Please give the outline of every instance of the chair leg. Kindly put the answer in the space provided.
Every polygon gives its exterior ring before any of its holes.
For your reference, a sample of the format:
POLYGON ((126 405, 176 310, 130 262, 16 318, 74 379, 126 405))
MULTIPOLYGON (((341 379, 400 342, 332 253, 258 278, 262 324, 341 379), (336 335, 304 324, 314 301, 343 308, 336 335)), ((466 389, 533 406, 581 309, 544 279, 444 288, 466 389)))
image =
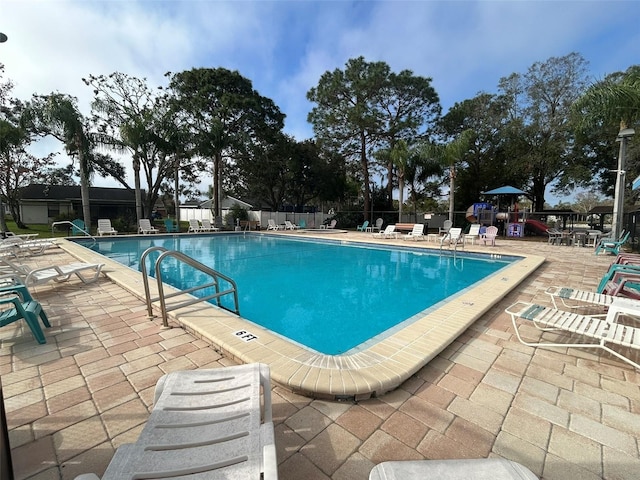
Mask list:
POLYGON ((38 318, 33 314, 31 312, 27 312, 27 314, 24 318, 30 329, 33 335, 36 339, 39 344, 46 344, 46 339, 42 330, 38 322, 38 318))
POLYGON ((41 309, 39 315, 40 318, 43 324, 46 328, 51 328, 51 325, 46 314, 43 309, 41 309))

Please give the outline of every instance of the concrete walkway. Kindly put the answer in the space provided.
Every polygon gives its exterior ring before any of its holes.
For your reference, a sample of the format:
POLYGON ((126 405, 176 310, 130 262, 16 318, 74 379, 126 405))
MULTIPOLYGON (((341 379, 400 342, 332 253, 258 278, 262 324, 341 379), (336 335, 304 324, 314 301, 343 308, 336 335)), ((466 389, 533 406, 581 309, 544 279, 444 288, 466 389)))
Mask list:
MULTIPOLYGON (((519 343, 504 308, 518 300, 549 304, 544 288, 557 284, 594 290, 613 257, 595 256, 591 248, 552 246, 540 241, 498 239, 497 246, 486 250, 504 253, 531 252, 548 258, 534 274, 500 302, 436 358, 397 389, 381 397, 355 402, 314 401, 275 385, 273 393, 280 480, 366 480, 373 465, 386 460, 502 457, 520 462, 545 479, 635 479, 640 474, 640 374, 623 363, 599 351, 529 348, 519 343)), ((102 473, 119 444, 134 441, 147 418, 156 381, 163 373, 182 369, 211 368, 234 364, 206 343, 177 328, 162 331, 159 320, 147 320, 144 302, 104 277, 96 283, 86 286, 73 279, 70 283, 40 286, 32 290, 47 312, 53 327, 46 331, 48 344, 39 346, 28 331, 15 324, 0 329, 0 368, 16 479, 42 480, 71 479, 82 472, 102 473)), ((31 264, 62 264, 73 260, 67 253, 56 251, 32 259, 31 264)), ((346 234, 351 239, 370 239, 370 235, 358 232, 346 234)))

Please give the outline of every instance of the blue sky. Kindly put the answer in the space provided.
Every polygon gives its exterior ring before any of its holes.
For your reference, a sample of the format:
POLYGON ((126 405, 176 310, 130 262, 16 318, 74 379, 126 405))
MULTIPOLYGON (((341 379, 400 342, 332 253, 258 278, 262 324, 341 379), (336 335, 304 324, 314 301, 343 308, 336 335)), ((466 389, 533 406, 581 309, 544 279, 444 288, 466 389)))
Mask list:
MULTIPOLYGON (((15 81, 14 96, 26 100, 34 93, 45 94, 58 90, 78 97, 81 110, 88 115, 92 91, 80 81, 82 77, 119 71, 147 79, 152 86, 166 84, 164 74, 199 67, 223 67, 236 70, 252 81, 259 93, 274 100, 286 116, 285 130, 299 139, 313 136, 306 119, 311 106, 305 95, 325 71, 344 67, 348 59, 363 56, 368 61, 386 61, 394 71, 408 69, 421 76, 431 77, 445 113, 453 104, 475 96, 480 91, 494 93, 500 79, 512 73, 524 73, 533 63, 577 51, 588 61, 593 81, 640 62, 640 1, 515 1, 315 1, 107 0, 2 0, 0 7, 0 30, 10 38, 0 46, 0 63, 5 64, 5 77, 15 81)), ((58 149, 51 141, 41 144, 39 149, 58 149)), ((97 179, 96 184, 111 186, 115 183, 97 179)))

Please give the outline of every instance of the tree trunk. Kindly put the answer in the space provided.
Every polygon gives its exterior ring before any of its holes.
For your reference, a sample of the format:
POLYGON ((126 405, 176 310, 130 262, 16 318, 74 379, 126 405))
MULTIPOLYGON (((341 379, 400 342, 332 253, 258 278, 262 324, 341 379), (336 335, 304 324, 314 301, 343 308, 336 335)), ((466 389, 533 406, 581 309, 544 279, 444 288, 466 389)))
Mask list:
POLYGON ((402 210, 404 198, 403 189, 404 191, 404 174, 403 172, 399 172, 398 176, 399 188, 399 211, 398 222, 401 223, 402 221, 402 210))
POLYGON ((133 159, 134 181, 135 194, 136 212, 137 222, 143 218, 143 214, 142 195, 141 190, 140 167, 140 161, 137 153, 134 153, 133 159))
POLYGON ((82 145, 81 140, 77 139, 79 147, 78 150, 78 157, 80 177, 80 185, 82 209, 83 220, 87 231, 90 231, 91 225, 90 199, 89 188, 89 177, 87 169, 87 160, 81 145, 82 145))
POLYGON ((455 166, 451 164, 450 171, 450 182, 449 205, 449 221, 453 222, 455 203, 455 179, 456 175, 455 166))
POLYGON ((5 209, 1 194, 0 195, 0 230, 3 232, 7 232, 7 228, 6 221, 4 213, 5 209))
POLYGON ((216 152, 214 157, 213 172, 213 187, 212 210, 216 224, 218 227, 218 220, 221 216, 221 174, 222 156, 221 152, 216 152))
POLYGON ((179 224, 180 218, 179 195, 179 168, 180 166, 179 157, 177 157, 176 160, 174 176, 174 205, 175 211, 174 213, 176 224, 179 224))
POLYGON ((364 184, 365 193, 364 198, 364 218, 367 219, 370 211, 371 203, 371 193, 369 190, 369 178, 368 163, 366 155, 366 140, 364 132, 360 132, 361 148, 361 157, 360 161, 364 184))

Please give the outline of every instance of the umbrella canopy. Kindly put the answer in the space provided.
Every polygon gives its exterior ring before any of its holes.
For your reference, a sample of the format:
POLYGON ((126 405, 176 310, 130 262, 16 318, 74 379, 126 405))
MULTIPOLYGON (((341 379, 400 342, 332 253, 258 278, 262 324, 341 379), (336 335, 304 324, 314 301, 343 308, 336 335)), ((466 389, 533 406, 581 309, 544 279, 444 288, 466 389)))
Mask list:
POLYGON ((526 192, 512 186, 507 185, 507 186, 500 187, 495 189, 483 192, 484 195, 526 195, 526 192))

